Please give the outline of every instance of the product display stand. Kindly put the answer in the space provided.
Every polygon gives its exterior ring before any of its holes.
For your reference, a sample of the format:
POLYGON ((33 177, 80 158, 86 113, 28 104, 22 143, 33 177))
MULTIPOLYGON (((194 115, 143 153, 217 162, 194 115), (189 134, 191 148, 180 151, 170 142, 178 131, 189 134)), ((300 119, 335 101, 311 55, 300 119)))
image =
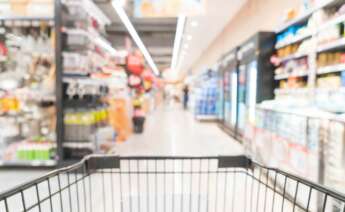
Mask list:
MULTIPOLYGON (((64 123, 63 108, 64 104, 63 99, 63 79, 62 68, 63 70, 62 61, 62 40, 63 38, 61 30, 56 30, 56 35, 55 39, 56 46, 55 50, 56 66, 56 96, 57 100, 56 107, 56 111, 57 117, 56 121, 57 151, 59 166, 65 158, 63 150, 62 142, 64 138, 64 123)), ((54 15, 55 29, 62 29, 62 13, 61 15, 62 8, 62 4, 60 0, 56 0, 54 3, 54 10, 55 8, 54 15)))
POLYGON ((318 99, 326 94, 337 95, 343 98, 340 86, 344 86, 343 81, 338 81, 331 77, 331 74, 337 75, 341 75, 341 79, 343 78, 342 71, 345 70, 345 64, 342 60, 341 52, 345 49, 344 34, 343 30, 345 18, 345 14, 340 12, 334 13, 328 12, 336 9, 340 9, 345 2, 337 0, 326 0, 310 9, 304 14, 283 26, 277 30, 277 42, 275 46, 278 58, 275 79, 279 86, 275 90, 275 95, 277 99, 295 98, 304 99, 318 103, 318 101, 327 101, 327 97, 322 100, 318 99), (331 80, 337 81, 335 83, 326 83, 331 80), (322 16, 322 23, 318 19, 322 16))
POLYGON ((51 167, 57 165, 57 158, 55 150, 58 144, 53 127, 55 125, 54 120, 55 113, 53 111, 57 103, 57 99, 53 91, 57 87, 53 88, 56 72, 53 67, 55 66, 54 49, 51 49, 50 41, 51 37, 43 37, 53 35, 54 27, 54 18, 47 16, 24 16, 15 15, 0 17, 0 26, 2 30, 0 41, 3 44, 1 56, 1 83, 0 118, 4 121, 9 120, 6 125, 7 127, 15 124, 19 134, 13 138, 5 133, 14 133, 13 128, 5 128, 3 132, 5 134, 0 133, 0 167, 12 168, 31 167, 51 167), (4 88, 10 84, 14 78, 16 81, 16 87, 4 88), (13 42, 9 39, 20 39, 28 39, 24 42, 13 42), (18 61, 18 57, 23 57, 18 64, 12 61, 18 61), (29 77, 21 77, 25 72, 29 77), (28 50, 32 48, 36 48, 33 50, 28 50))
POLYGON ((109 126, 108 119, 108 111, 109 105, 105 99, 109 93, 109 85, 115 84, 101 71, 105 65, 107 65, 109 56, 114 56, 115 51, 105 37, 106 37, 105 26, 111 22, 92 1, 66 1, 61 2, 65 9, 62 12, 60 39, 61 44, 60 61, 62 81, 61 99, 60 124, 59 129, 62 136, 62 158, 65 160, 77 159, 89 154, 94 153, 98 148, 98 137, 99 131, 109 126), (102 78, 97 78, 100 74, 102 78))
MULTIPOLYGON (((54 103, 54 121, 52 121, 55 130, 49 134, 54 146, 52 150, 47 151, 45 145, 47 141, 41 142, 42 138, 37 136, 38 144, 34 143, 30 140, 33 136, 26 138, 21 137, 18 139, 25 139, 31 142, 27 144, 19 140, 23 148, 15 146, 8 151, 7 145, 8 135, 2 135, 0 132, 0 167, 49 167, 73 162, 74 158, 70 153, 75 151, 67 151, 66 148, 75 148, 66 138, 66 112, 71 108, 76 108, 85 107, 85 110, 90 110, 88 124, 92 123, 92 127, 89 128, 92 132, 104 126, 107 113, 104 102, 99 100, 108 94, 109 85, 116 85, 120 86, 121 77, 114 81, 116 77, 112 78, 99 80, 91 75, 100 73, 96 72, 107 62, 105 57, 99 55, 114 55, 115 50, 111 46, 104 36, 105 31, 103 26, 111 22, 92 1, 54 1, 54 16, 27 16, 13 15, 0 17, 0 27, 9 28, 10 30, 24 27, 42 28, 42 24, 51 30, 53 51, 54 58, 52 60, 54 69, 53 84, 55 85, 54 92, 48 96, 44 92, 46 89, 36 92, 26 89, 10 95, 20 95, 23 101, 34 101, 44 105, 54 103), (71 94, 72 90, 70 84, 77 85, 77 90, 74 96, 71 94), (84 41, 81 45, 69 45, 84 41), (2 136, 7 136, 5 141, 2 143, 2 136), (74 20, 79 21, 78 24, 74 25, 74 20), (11 158, 18 158, 16 159, 8 159, 11 152, 11 158), (71 67, 76 63, 79 67, 75 66, 71 67), (90 114, 93 114, 92 119, 90 114), (69 9, 73 7, 71 11, 69 9)), ((15 99, 6 96, 8 92, 3 92, 1 87, 0 92, 0 119, 4 116, 24 120, 19 117, 27 117, 26 113, 12 112, 16 109, 15 99)), ((7 76, 2 73, 5 66, 2 64, 7 61, 6 52, 6 45, 1 45, 1 41, 6 42, 5 36, 0 35, 0 66, 1 80, 7 76)), ((47 129, 37 127, 46 134, 47 129)), ((30 126, 28 123, 22 121, 18 124, 25 124, 30 126)), ((75 132, 81 132, 79 128, 75 128, 75 132)), ((12 133, 13 130, 5 130, 12 133)), ((83 116, 84 120, 84 125, 86 116, 83 116)), ((85 111, 80 112, 85 115, 85 111)), ((96 132, 92 137, 96 137, 96 132)), ((90 142, 86 145, 90 146, 90 142)))
POLYGON ((194 107, 194 111, 195 119, 199 121, 210 121, 214 122, 218 120, 219 108, 217 108, 217 101, 219 96, 220 90, 218 87, 218 76, 216 72, 210 69, 209 69, 198 76, 194 82, 193 88, 193 95, 195 104, 194 107))

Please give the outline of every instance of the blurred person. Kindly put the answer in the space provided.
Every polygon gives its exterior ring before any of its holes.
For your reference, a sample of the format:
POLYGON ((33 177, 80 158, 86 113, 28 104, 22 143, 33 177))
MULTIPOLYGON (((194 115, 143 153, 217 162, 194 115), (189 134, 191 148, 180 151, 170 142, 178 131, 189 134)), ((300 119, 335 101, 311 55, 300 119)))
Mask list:
POLYGON ((134 131, 134 133, 139 134, 143 133, 144 129, 145 119, 145 113, 143 107, 143 103, 142 94, 141 94, 138 92, 134 98, 133 101, 133 115, 132 119, 134 131))
POLYGON ((183 89, 183 106, 186 111, 188 109, 189 95, 189 86, 187 85, 185 85, 183 89))

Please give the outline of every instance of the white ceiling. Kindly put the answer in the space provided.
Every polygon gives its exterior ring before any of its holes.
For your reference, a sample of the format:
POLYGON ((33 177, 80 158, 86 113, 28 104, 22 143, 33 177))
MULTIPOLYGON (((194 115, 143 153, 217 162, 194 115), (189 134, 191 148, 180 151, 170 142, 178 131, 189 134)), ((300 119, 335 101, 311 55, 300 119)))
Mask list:
POLYGON ((179 64, 180 62, 180 69, 185 71, 190 69, 191 67, 222 31, 226 25, 236 14, 245 3, 248 0, 207 0, 205 12, 203 15, 188 18, 186 23, 184 35, 181 47, 181 52, 185 49, 186 55, 180 54, 179 64), (192 26, 192 22, 197 22, 199 26, 192 26), (192 39, 188 41, 187 36, 192 35, 192 39), (184 47, 186 44, 189 46, 186 50, 184 47))

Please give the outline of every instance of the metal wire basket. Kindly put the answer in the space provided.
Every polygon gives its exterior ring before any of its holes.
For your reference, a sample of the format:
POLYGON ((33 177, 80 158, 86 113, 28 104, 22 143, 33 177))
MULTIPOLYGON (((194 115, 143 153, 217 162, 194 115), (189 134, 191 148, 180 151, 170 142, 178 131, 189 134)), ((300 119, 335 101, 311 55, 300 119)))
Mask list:
POLYGON ((277 169, 265 167, 251 160, 245 156, 193 157, 134 157, 100 156, 93 155, 85 158, 77 164, 57 170, 37 179, 0 194, 0 212, 9 212, 27 211, 34 212, 110 212, 120 211, 137 212, 141 211, 152 212, 186 212, 265 211, 345 211, 345 196, 319 185, 277 169))

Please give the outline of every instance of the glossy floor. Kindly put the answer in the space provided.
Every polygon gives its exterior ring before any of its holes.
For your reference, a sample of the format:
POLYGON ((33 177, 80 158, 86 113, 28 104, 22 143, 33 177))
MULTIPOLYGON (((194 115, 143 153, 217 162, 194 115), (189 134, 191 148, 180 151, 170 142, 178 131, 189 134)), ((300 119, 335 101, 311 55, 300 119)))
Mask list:
MULTIPOLYGON (((197 156, 208 155, 206 156, 225 155, 232 155, 241 154, 243 150, 240 144, 221 131, 215 123, 201 123, 195 120, 192 113, 183 110, 177 105, 160 108, 148 116, 145 131, 143 134, 132 135, 128 142, 117 144, 114 150, 115 153, 121 155, 161 155, 168 156, 179 155, 188 156, 190 155, 197 156)), ((47 170, 42 171, 22 170, 0 170, 0 192, 11 188, 16 185, 20 184, 44 174, 47 170)))

